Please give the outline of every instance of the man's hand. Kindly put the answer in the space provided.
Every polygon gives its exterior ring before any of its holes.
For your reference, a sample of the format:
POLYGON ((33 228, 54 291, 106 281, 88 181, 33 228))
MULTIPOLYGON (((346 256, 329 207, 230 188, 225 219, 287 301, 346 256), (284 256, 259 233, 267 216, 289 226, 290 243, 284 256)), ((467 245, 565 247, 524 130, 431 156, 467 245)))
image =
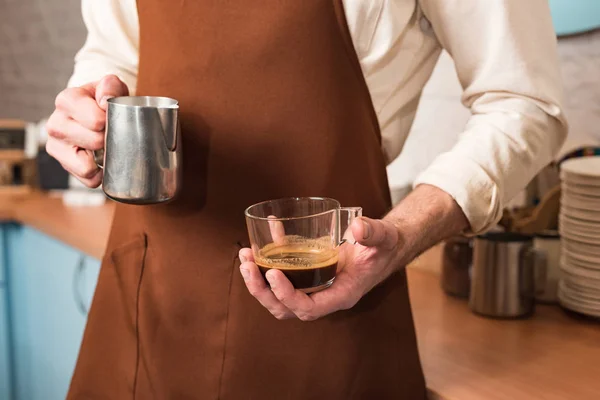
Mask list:
POLYGON ((445 238, 466 229, 468 223, 460 208, 448 194, 432 186, 423 185, 418 187, 413 193, 382 220, 363 218, 354 221, 350 228, 358 243, 354 245, 346 243, 340 249, 339 263, 341 267, 332 285, 327 289, 308 295, 294 288, 281 271, 275 269, 268 271, 266 275, 269 285, 263 279, 254 260, 252 250, 247 248, 241 250, 239 256, 242 263, 240 269, 249 292, 278 319, 298 318, 304 321, 311 321, 337 311, 351 308, 370 290, 408 263, 420 253, 445 238))
POLYGON ((47 152, 59 161, 63 167, 88 187, 98 187, 102 181, 102 170, 96 166, 93 151, 102 149, 104 145, 104 135, 107 104, 107 100, 112 97, 129 95, 128 87, 117 77, 113 75, 107 75, 99 81, 87 84, 81 87, 64 89, 57 97, 55 103, 55 110, 48 120, 46 127, 49 136, 46 146, 47 152))
POLYGON ((358 243, 354 245, 346 243, 340 247, 339 264, 341 268, 336 277, 333 285, 329 288, 310 295, 294 289, 290 282, 281 271, 273 269, 267 272, 266 277, 271 286, 267 285, 254 262, 252 250, 248 248, 242 249, 239 255, 242 262, 240 269, 250 293, 279 320, 296 317, 305 321, 313 320, 336 311, 353 307, 361 297, 399 268, 399 235, 395 226, 388 221, 362 218, 354 221, 351 227, 353 234, 358 243))

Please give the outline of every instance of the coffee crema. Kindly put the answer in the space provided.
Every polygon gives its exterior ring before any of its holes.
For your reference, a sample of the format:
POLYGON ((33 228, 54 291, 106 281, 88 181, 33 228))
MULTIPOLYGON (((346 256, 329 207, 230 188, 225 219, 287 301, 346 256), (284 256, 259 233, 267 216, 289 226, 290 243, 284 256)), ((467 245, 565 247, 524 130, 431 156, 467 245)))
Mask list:
POLYGON ((338 252, 336 248, 325 246, 322 240, 316 239, 314 240, 287 236, 277 243, 272 243, 260 249, 255 259, 261 273, 265 277, 267 271, 271 269, 280 269, 296 289, 311 292, 325 288, 331 284, 336 275, 338 262, 338 252))

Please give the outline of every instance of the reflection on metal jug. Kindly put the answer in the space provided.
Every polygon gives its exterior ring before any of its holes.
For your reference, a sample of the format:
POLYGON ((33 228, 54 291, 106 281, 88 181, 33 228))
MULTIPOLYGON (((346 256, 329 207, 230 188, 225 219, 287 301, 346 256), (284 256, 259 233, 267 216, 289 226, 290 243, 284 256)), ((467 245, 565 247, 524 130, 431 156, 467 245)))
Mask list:
POLYGON ((181 189, 181 138, 179 125, 179 106, 176 100, 164 97, 130 96, 108 99, 105 145, 103 160, 104 175, 102 187, 107 196, 119 202, 134 204, 155 204, 172 200, 181 189))

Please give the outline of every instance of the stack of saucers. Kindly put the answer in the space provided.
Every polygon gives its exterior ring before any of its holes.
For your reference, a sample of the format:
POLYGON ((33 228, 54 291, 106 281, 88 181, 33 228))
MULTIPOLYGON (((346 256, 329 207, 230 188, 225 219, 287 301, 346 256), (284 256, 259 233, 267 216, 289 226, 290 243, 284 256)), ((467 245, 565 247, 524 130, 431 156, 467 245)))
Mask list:
POLYGON ((562 196, 559 222, 562 241, 562 258, 561 263, 562 277, 559 283, 558 299, 564 307, 580 313, 600 318, 600 156, 570 159, 561 164, 562 196))

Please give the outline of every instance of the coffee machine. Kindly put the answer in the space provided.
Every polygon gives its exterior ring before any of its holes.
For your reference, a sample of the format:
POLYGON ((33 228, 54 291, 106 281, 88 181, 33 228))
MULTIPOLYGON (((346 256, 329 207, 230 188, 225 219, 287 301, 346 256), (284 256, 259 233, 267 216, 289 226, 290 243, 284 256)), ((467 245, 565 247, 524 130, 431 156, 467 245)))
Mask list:
POLYGON ((0 194, 4 193, 17 195, 30 193, 33 189, 37 180, 35 160, 28 158, 25 153, 26 131, 26 123, 20 120, 0 119, 0 194))

